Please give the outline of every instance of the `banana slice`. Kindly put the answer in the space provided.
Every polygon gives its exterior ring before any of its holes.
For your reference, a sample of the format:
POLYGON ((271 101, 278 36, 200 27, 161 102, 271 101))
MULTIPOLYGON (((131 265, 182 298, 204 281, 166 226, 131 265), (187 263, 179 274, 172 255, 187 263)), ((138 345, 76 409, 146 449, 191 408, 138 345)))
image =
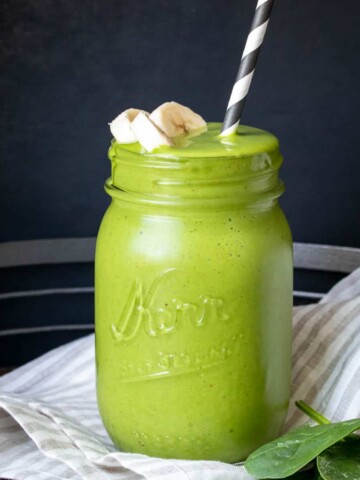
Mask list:
POLYGON ((164 103, 151 113, 150 118, 156 125, 166 133, 168 137, 175 137, 200 129, 199 134, 206 130, 207 125, 205 121, 202 117, 191 110, 191 109, 176 102, 173 101, 164 103))
POLYGON ((173 144, 171 140, 166 133, 153 122, 150 118, 148 113, 144 111, 140 111, 135 118, 131 123, 131 129, 137 140, 145 149, 149 152, 162 145, 167 145, 172 146, 173 144))
POLYGON ((133 108, 131 108, 124 111, 119 115, 109 124, 111 133, 117 141, 119 143, 126 144, 138 142, 136 137, 131 129, 131 123, 136 117, 141 110, 133 108))

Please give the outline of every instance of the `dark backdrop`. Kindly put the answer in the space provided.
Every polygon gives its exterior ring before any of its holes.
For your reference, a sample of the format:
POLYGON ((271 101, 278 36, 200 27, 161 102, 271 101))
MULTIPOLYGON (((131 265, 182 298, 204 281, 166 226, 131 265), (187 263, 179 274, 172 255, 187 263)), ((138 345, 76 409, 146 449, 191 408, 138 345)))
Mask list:
MULTIPOLYGON (((209 121, 222 119, 254 10, 256 0, 87 0, 80 2, 69 0, 2 0, 0 5, 1 67, 0 147, 1 151, 0 195, 1 217, 0 241, 61 237, 94 236, 108 201, 102 187, 110 169, 106 154, 111 137, 107 123, 121 111, 131 106, 151 110, 166 100, 176 100, 189 106, 209 121)), ((285 161, 282 174, 288 189, 282 201, 296 241, 336 244, 360 247, 360 225, 359 90, 359 32, 360 2, 332 0, 277 0, 243 117, 242 122, 272 131, 280 138, 285 161)), ((17 272, 6 272, 5 290, 16 284, 17 272)), ((12 326, 16 316, 7 303, 6 321, 12 326)), ((89 305, 85 310, 79 307, 77 315, 91 315, 92 310, 89 305)), ((73 321, 74 304, 67 320, 63 311, 62 321, 73 321)), ((51 307, 46 318, 54 318, 57 309, 51 307)), ((32 322, 27 315, 23 316, 25 324, 32 322)), ((39 310, 34 319, 40 320, 39 310)))
MULTIPOLYGON (((255 0, 130 0, 86 0, 82 2, 67 0, 1 0, 1 95, 3 104, 0 112, 1 130, 1 174, 0 197, 2 209, 1 240, 95 235, 107 201, 101 185, 110 172, 106 154, 110 139, 107 123, 119 112, 130 106, 151 110, 162 102, 173 99, 190 106, 209 120, 221 121, 254 9, 255 0)), ((360 246, 360 221, 359 94, 360 4, 359 0, 349 0, 345 3, 338 0, 277 0, 242 122, 270 130, 279 136, 286 161, 282 173, 287 185, 287 193, 282 202, 297 241, 315 242, 360 246)))

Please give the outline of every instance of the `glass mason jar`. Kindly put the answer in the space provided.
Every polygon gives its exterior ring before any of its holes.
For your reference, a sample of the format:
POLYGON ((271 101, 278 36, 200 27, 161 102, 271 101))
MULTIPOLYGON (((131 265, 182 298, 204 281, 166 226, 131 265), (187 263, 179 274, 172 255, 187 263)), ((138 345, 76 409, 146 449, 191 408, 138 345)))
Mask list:
POLYGON ((287 411, 290 387, 292 295, 292 242, 289 227, 277 200, 284 188, 277 174, 282 161, 276 137, 266 132, 243 125, 237 138, 218 141, 219 124, 209 124, 209 132, 193 139, 193 144, 187 147, 168 147, 147 155, 138 144, 120 145, 113 141, 109 154, 112 164, 112 175, 105 187, 112 200, 100 227, 96 251, 96 350, 98 403, 103 422, 115 445, 121 450, 168 458, 211 459, 233 462, 245 459, 250 452, 279 434, 287 411))

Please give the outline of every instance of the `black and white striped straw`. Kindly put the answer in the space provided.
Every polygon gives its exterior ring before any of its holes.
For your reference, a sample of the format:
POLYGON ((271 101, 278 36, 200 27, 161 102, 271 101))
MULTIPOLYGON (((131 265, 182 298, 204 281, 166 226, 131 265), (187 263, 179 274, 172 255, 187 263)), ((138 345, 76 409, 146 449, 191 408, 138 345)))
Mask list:
POLYGON ((264 38, 273 6, 274 0, 258 0, 250 32, 247 38, 247 40, 236 79, 227 108, 222 128, 221 136, 227 136, 236 132, 250 86, 255 69, 256 64, 264 38))

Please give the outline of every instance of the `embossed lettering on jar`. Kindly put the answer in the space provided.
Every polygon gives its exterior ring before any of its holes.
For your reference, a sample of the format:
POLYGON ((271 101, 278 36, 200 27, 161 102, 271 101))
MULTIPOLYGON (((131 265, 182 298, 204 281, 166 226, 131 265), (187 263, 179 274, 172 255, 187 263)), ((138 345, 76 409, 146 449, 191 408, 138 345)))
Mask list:
POLYGON ((106 182, 106 191, 113 198, 101 224, 96 251, 96 349, 98 402, 104 424, 115 444, 122 450, 169 458, 212 459, 234 462, 244 459, 254 449, 278 435, 286 414, 289 398, 291 354, 292 266, 292 247, 290 231, 278 201, 284 187, 277 174, 282 161, 276 138, 267 132, 242 126, 239 135, 225 142, 218 141, 219 124, 209 124, 208 132, 192 139, 193 144, 182 148, 167 147, 153 154, 144 154, 138 144, 126 145, 112 144, 109 154, 112 164, 112 178, 106 182))

